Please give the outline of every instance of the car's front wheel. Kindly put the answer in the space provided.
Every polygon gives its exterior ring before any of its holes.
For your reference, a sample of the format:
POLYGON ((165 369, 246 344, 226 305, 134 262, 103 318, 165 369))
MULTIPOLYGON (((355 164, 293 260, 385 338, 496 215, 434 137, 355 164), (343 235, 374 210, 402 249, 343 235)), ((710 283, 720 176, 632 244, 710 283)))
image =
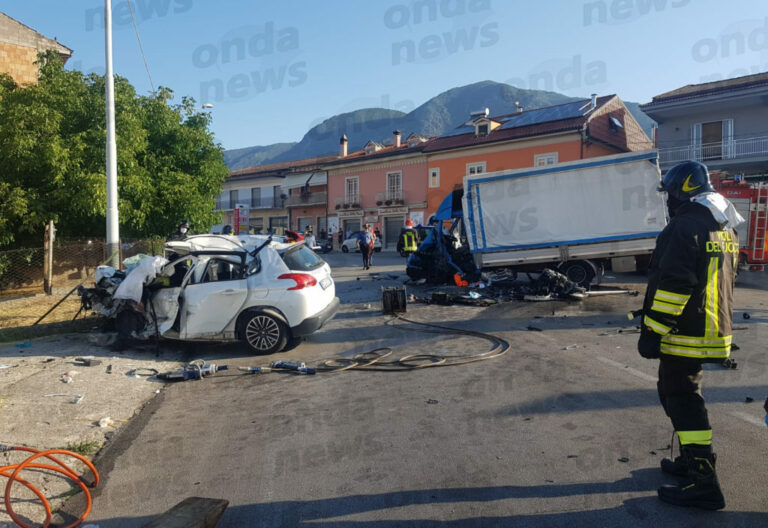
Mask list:
POLYGON ((254 353, 263 355, 275 353, 284 349, 288 341, 288 330, 284 322, 273 315, 263 312, 252 312, 242 317, 240 324, 240 328, 239 335, 254 353))
POLYGON ((345 245, 342 245, 341 249, 343 253, 347 253, 349 252, 349 248, 345 245))

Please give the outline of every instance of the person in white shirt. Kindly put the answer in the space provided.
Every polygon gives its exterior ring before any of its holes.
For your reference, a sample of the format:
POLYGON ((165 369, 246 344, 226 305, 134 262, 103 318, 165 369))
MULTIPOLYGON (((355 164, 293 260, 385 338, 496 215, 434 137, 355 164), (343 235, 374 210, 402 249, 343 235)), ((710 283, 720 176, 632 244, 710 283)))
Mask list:
POLYGON ((310 248, 312 248, 316 246, 316 239, 310 226, 306 231, 304 235, 305 241, 305 245, 310 248))

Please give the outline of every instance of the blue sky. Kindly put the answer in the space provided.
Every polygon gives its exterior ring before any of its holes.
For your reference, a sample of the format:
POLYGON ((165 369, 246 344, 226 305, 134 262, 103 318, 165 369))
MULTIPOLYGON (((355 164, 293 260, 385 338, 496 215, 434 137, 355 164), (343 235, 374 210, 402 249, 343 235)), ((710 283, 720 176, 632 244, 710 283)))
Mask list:
MULTIPOLYGON (((763 0, 474 0, 281 0, 131 0, 154 84, 172 88, 177 96, 190 95, 201 103, 213 103, 213 128, 218 141, 227 149, 299 140, 310 127, 333 115, 365 107, 387 107, 407 112, 449 88, 486 80, 505 82, 525 88, 547 89, 573 96, 616 93, 627 101, 646 102, 656 94, 688 84, 768 71, 768 4, 763 0)), ((104 72, 103 0, 4 0, 1 11, 75 50, 67 67, 104 72)), ((151 91, 125 0, 112 0, 114 21, 115 72, 128 78, 141 94, 151 91)), ((491 108, 493 114, 510 110, 491 108)))

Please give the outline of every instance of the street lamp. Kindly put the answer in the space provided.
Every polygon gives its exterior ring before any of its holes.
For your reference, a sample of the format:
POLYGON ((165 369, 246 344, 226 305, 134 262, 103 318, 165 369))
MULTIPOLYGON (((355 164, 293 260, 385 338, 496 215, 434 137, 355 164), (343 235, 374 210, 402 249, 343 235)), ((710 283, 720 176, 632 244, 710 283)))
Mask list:
POLYGON ((111 266, 119 268, 119 231, 118 208, 117 161, 117 156, 115 130, 114 83, 112 60, 112 19, 111 0, 105 0, 105 52, 106 74, 105 84, 106 114, 106 175, 107 197, 106 224, 107 251, 111 266))

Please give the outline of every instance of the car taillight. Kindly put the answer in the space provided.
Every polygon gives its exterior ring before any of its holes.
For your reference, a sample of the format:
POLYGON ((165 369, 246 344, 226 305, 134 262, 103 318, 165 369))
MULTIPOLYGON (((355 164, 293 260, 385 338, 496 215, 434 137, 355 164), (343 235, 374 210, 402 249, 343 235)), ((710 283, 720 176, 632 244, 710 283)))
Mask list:
POLYGON ((278 279, 283 280, 292 280, 296 282, 296 286, 287 289, 289 290, 299 290, 308 287, 315 286, 317 283, 317 281, 312 275, 303 273, 287 273, 279 276, 278 279))

